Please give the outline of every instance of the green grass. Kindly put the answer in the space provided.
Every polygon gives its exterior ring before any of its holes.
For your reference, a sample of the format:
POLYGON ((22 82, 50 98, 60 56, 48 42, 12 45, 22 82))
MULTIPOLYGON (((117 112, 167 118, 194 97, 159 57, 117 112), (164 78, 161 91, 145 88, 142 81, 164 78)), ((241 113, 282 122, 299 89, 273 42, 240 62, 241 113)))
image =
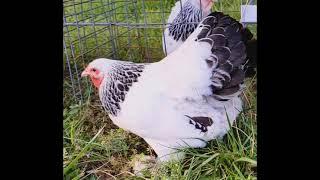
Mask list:
MULTIPOLYGON (((124 131, 113 124, 100 105, 97 91, 84 79, 79 80, 83 96, 83 100, 76 99, 73 95, 72 85, 67 66, 65 62, 64 82, 64 106, 63 157, 64 179, 71 179, 188 179, 256 179, 257 153, 256 132, 256 78, 248 79, 246 83, 247 88, 243 95, 243 99, 245 103, 245 108, 227 135, 221 140, 212 140, 205 149, 185 149, 187 156, 183 162, 167 164, 149 171, 144 172, 144 177, 135 177, 132 171, 131 162, 138 154, 154 155, 153 151, 140 137, 124 131)), ((162 29, 158 27, 152 28, 130 28, 118 26, 96 27, 96 30, 103 29, 102 33, 95 38, 91 36, 82 41, 73 43, 74 57, 69 47, 67 52, 71 62, 71 71, 75 73, 75 63, 77 64, 79 73, 85 65, 93 59, 99 57, 106 57, 124 60, 132 60, 136 62, 157 61, 164 57, 161 43, 162 29), (115 48, 112 54, 112 43, 108 43, 88 53, 83 53, 97 46, 96 41, 98 41, 98 45, 106 41, 114 41, 115 48)), ((110 13, 108 17, 100 15, 104 10, 98 0, 93 6, 97 22, 117 22, 140 23, 161 23, 163 19, 160 14, 149 12, 159 12, 162 6, 165 11, 170 12, 175 0, 164 1, 161 5, 160 1, 146 1, 144 6, 142 0, 138 0, 136 4, 131 0, 127 7, 122 5, 127 3, 111 0, 102 0, 106 3, 117 2, 112 5, 118 8, 110 13), (127 18, 123 13, 136 14, 127 18), (143 16, 144 9, 150 14, 146 17, 143 16)), ((240 19, 240 0, 221 0, 214 6, 214 10, 226 12, 236 19, 240 19)), ((82 7, 79 5, 75 6, 76 12, 82 11, 87 11, 77 18, 91 18, 90 4, 86 3, 82 7)), ((75 30, 69 33, 70 37, 65 37, 66 46, 70 46, 70 42, 78 39, 78 31, 74 26, 75 30)), ((85 26, 78 29, 81 37, 93 33, 93 27, 85 26)), ((65 9, 66 14, 74 12, 73 6, 65 9)), ((67 18, 68 22, 75 22, 75 16, 67 18)), ((256 35, 256 26, 250 26, 251 31, 256 35)), ((75 92, 79 91, 76 77, 75 79, 75 92)), ((106 10, 111 10, 113 6, 105 6, 106 10)), ((165 22, 169 14, 164 15, 165 22)), ((82 22, 90 22, 89 19, 82 22)))

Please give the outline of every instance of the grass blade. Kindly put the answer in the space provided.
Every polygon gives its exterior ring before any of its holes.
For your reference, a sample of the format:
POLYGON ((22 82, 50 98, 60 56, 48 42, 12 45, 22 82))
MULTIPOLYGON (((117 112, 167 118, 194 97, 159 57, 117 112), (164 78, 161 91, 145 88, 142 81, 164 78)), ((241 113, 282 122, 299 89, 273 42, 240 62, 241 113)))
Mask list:
POLYGON ((257 166, 257 161, 251 159, 246 157, 242 157, 238 159, 234 162, 239 162, 239 161, 251 163, 253 166, 257 166))
POLYGON ((213 159, 219 155, 221 154, 219 153, 217 153, 213 155, 203 162, 196 168, 199 169, 200 169, 200 168, 208 163, 213 159))

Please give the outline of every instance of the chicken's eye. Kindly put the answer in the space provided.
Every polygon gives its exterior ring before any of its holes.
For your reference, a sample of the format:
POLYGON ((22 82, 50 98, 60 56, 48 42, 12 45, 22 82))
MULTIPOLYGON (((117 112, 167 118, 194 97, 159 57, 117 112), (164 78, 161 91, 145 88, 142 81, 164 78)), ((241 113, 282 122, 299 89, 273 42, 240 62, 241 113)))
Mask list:
POLYGON ((94 72, 96 72, 96 69, 94 68, 91 70, 94 72))

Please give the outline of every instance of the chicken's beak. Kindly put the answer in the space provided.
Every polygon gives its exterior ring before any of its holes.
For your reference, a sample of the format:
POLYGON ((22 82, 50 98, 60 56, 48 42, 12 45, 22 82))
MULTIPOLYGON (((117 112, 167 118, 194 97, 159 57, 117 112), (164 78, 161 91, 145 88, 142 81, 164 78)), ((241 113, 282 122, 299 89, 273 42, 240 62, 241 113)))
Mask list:
POLYGON ((86 69, 81 73, 81 77, 85 77, 89 75, 90 74, 88 70, 86 69))

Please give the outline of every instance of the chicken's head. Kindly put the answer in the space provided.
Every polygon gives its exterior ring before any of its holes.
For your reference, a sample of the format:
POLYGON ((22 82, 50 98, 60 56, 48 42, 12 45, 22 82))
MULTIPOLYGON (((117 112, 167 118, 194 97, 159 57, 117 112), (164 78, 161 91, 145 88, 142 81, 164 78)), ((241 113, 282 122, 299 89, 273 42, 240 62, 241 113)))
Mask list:
POLYGON ((102 59, 97 59, 93 61, 90 63, 89 64, 82 73, 81 76, 82 77, 84 77, 89 76, 92 82, 95 87, 99 88, 103 80, 106 75, 106 72, 108 72, 109 64, 111 63, 107 60, 109 59, 100 58, 102 59))

